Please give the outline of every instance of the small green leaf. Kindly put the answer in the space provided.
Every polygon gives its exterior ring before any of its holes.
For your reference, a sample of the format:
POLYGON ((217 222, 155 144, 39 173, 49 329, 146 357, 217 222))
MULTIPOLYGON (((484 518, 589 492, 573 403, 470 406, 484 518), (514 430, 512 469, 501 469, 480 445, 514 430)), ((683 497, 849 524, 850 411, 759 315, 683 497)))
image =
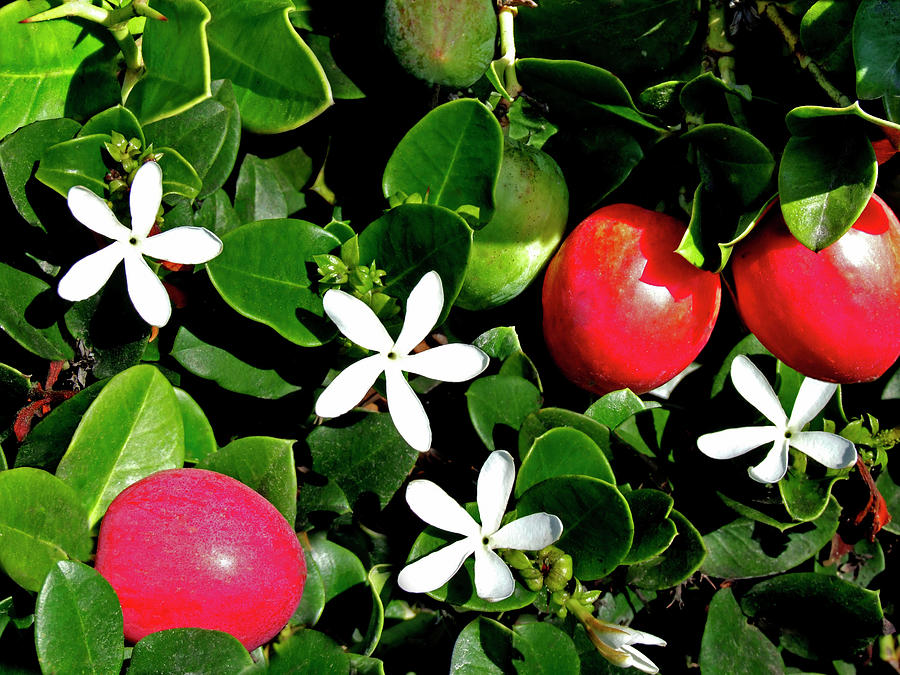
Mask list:
POLYGON ((73 672, 116 675, 121 671, 124 655, 122 640, 123 616, 117 595, 108 582, 92 568, 79 562, 59 561, 49 573, 38 596, 35 611, 35 643, 42 672, 73 672))
POLYGON ((800 27, 800 36, 802 44, 809 56, 829 71, 854 71, 852 49, 852 29, 856 8, 853 3, 847 3, 840 0, 818 0, 803 16, 800 27))
POLYGON ((111 501, 126 487, 156 471, 182 467, 184 457, 184 436, 180 409, 171 384, 154 366, 138 365, 118 374, 109 381, 85 413, 57 470, 57 476, 75 489, 88 510, 88 522, 91 527, 102 517, 111 501))
POLYGON ((660 491, 651 489, 639 489, 624 493, 634 522, 634 535, 631 547, 622 563, 629 565, 645 561, 661 554, 668 548, 678 533, 674 520, 670 516, 675 501, 670 496, 660 491))
POLYGON ((325 675, 349 673, 348 655, 329 637, 319 632, 309 629, 304 629, 292 634, 286 639, 275 643, 267 672, 273 675, 293 675, 299 673, 321 674, 325 675))
POLYGON ((669 547, 658 556, 647 561, 635 564, 629 567, 627 579, 629 583, 644 589, 658 590, 673 587, 687 580, 701 565, 707 554, 706 546, 702 537, 693 524, 677 510, 673 509, 670 515, 671 520, 675 523, 677 534, 669 547))
POLYGON ((322 578, 310 549, 308 538, 300 536, 300 541, 304 551, 307 574, 300 602, 291 619, 292 623, 313 626, 317 623, 322 614, 326 603, 325 588, 322 578))
POLYGON ((61 360, 74 358, 74 352, 63 338, 58 325, 58 320, 62 315, 60 302, 47 283, 24 272, 0 263, 0 328, 24 348, 42 358, 50 360, 61 360))
POLYGON ((694 115, 705 115, 712 111, 727 109, 726 97, 733 97, 749 103, 752 99, 749 86, 729 84, 710 72, 706 72, 685 83, 679 94, 679 101, 684 110, 694 115))
POLYGON ((184 390, 176 387, 174 389, 181 414, 184 428, 185 444, 185 461, 196 463, 208 455, 217 451, 218 446, 211 426, 204 412, 192 397, 184 390))
POLYGON ((324 532, 318 532, 309 537, 309 551, 319 572, 325 592, 325 599, 326 603, 357 584, 365 583, 367 578, 365 569, 355 554, 343 547, 326 539, 324 532))
POLYGON ((196 171, 185 158, 172 148, 164 147, 159 147, 154 150, 162 154, 158 163, 163 173, 163 179, 162 186, 164 195, 174 194, 181 195, 189 199, 197 197, 202 186, 202 182, 196 171))
POLYGON ((827 475, 820 478, 814 478, 789 466, 788 472, 778 485, 781 496, 786 509, 792 518, 799 521, 810 521, 818 519, 826 509, 830 499, 833 486, 836 481, 847 479, 850 473, 849 469, 842 471, 836 475, 827 475))
POLYGON ((609 429, 604 425, 587 416, 566 409, 550 407, 541 409, 527 416, 521 424, 518 445, 520 458, 524 459, 535 439, 551 429, 562 427, 570 427, 582 432, 592 439, 600 447, 612 467, 613 458, 610 446, 610 438, 609 429))
POLYGON ((627 388, 606 394, 591 405, 585 412, 586 416, 606 426, 610 429, 614 429, 626 420, 639 412, 660 407, 659 403, 651 401, 645 402, 627 388))
POLYGON ((147 142, 141 124, 131 111, 120 105, 113 107, 96 114, 87 121, 76 136, 81 137, 99 134, 110 135, 114 132, 121 134, 127 140, 137 138, 140 143, 140 151, 146 150, 147 142))
POLYGON ((389 599, 390 588, 385 585, 391 576, 390 565, 386 564, 380 564, 370 569, 366 577, 366 582, 372 594, 373 606, 367 631, 361 643, 355 648, 360 649, 367 656, 371 656, 379 643, 384 626, 385 612, 385 604, 389 599))
POLYGON ((853 24, 852 34, 853 54, 856 67, 856 93, 860 99, 873 99, 884 95, 893 96, 900 94, 900 60, 897 53, 897 45, 900 41, 900 8, 893 0, 861 0, 853 24))
POLYGON ((82 186, 91 190, 97 195, 105 198, 106 185, 104 179, 108 170, 104 162, 105 149, 104 144, 111 139, 108 133, 82 136, 50 146, 45 151, 35 174, 35 178, 65 197, 71 187, 82 186))
POLYGON ((259 369, 238 359, 225 350, 204 342, 182 326, 178 332, 170 354, 188 371, 202 378, 212 380, 227 390, 259 398, 274 400, 300 390, 299 386, 291 384, 283 379, 276 371, 259 369))
POLYGON ((517 498, 532 486, 548 478, 566 475, 581 475, 596 478, 612 484, 616 483, 610 464, 600 447, 587 435, 575 429, 563 427, 551 429, 535 440, 530 450, 523 460, 515 484, 515 494, 517 498))
POLYGON ((129 675, 154 675, 160 673, 191 673, 195 675, 220 675, 224 673, 238 673, 252 667, 254 663, 250 655, 237 639, 225 632, 196 628, 176 628, 149 634, 134 646, 128 671, 129 675))
POLYGON ((479 436, 489 450, 495 450, 493 435, 494 427, 498 424, 503 424, 517 431, 520 429, 526 417, 540 408, 541 402, 541 394, 535 385, 522 377, 506 375, 493 375, 479 378, 470 385, 466 392, 467 404, 471 421, 479 436))
POLYGON ((237 179, 235 198, 235 209, 241 221, 248 222, 271 219, 283 219, 290 215, 285 195, 274 171, 265 161, 254 155, 248 153, 242 162, 237 179))

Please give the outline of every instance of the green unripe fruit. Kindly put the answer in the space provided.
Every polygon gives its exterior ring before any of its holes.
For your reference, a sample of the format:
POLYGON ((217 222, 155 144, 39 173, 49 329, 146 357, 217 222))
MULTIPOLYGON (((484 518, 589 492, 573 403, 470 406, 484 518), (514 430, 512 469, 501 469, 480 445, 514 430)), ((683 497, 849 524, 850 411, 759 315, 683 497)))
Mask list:
POLYGON ((431 0, 387 0, 385 7, 386 39, 402 67, 414 76, 430 83, 459 87, 471 85, 483 75, 493 58, 496 39, 497 21, 493 3, 489 0, 454 0, 450 2, 431 0))
POLYGON ((520 294, 538 275, 551 257, 562 239, 568 216, 568 191, 562 172, 554 160, 541 150, 507 139, 496 189, 496 208, 492 218, 485 227, 474 232, 471 253, 464 283, 455 304, 466 309, 479 310, 498 306, 520 294))

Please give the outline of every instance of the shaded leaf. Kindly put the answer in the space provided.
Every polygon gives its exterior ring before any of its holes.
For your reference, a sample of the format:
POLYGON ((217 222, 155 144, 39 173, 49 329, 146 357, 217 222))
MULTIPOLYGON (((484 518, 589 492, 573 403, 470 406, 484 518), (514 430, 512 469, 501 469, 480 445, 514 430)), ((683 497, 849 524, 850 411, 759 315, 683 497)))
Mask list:
POLYGON ((900 59, 896 45, 900 42, 900 6, 890 0, 862 0, 857 10, 853 25, 852 33, 853 54, 856 67, 856 92, 858 97, 864 99, 878 98, 884 95, 893 96, 900 94, 900 59))
POLYGON ((196 463, 208 455, 217 451, 218 446, 210 423, 203 411, 192 397, 182 389, 175 387, 174 391, 178 402, 184 428, 185 444, 185 461, 196 463))
POLYGON ((711 601, 701 644, 700 665, 704 672, 713 675, 730 675, 737 672, 778 674, 784 672, 784 665, 781 657, 775 647, 757 627, 748 624, 730 588, 721 588, 715 595, 711 601))
POLYGON ((582 432, 571 428, 564 427, 551 429, 536 439, 522 462, 515 482, 515 494, 517 498, 532 486, 548 478, 566 475, 581 475, 596 478, 612 484, 616 483, 610 464, 600 447, 588 436, 582 432))
POLYGON ((140 640, 133 648, 128 674, 133 675, 154 675, 160 673, 191 673, 195 675, 218 675, 231 672, 237 673, 253 666, 253 661, 250 655, 237 639, 224 632, 197 628, 177 628, 152 633, 140 640))
POLYGON ((473 426, 481 439, 489 450, 495 450, 493 435, 494 427, 499 423, 518 431, 528 415, 538 410, 541 404, 541 394, 535 385, 521 377, 506 375, 493 375, 479 378, 470 385, 466 392, 467 405, 473 426))
POLYGON ((674 508, 669 516, 675 525, 678 532, 671 545, 658 556, 649 560, 632 565, 628 570, 628 582, 640 588, 657 590, 672 587, 684 582, 700 567, 707 554, 706 546, 701 535, 689 520, 674 508))
POLYGON ((61 360, 74 358, 74 352, 61 335, 57 320, 61 317, 61 308, 55 294, 47 283, 31 275, 0 263, 0 328, 24 348, 42 358, 50 360, 61 360))

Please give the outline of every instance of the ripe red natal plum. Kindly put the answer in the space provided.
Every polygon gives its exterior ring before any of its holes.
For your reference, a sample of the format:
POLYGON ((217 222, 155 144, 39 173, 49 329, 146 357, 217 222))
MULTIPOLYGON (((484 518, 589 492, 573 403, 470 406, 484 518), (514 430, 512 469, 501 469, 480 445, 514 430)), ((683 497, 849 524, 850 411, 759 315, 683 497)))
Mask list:
POLYGON ((889 207, 878 196, 873 196, 857 221, 837 242, 817 253, 805 248, 787 229, 780 209, 776 205, 736 251, 732 262, 738 311, 746 325, 777 358, 805 375, 820 380, 842 383, 870 381, 882 375, 900 356, 900 223, 889 207))
POLYGON ((114 499, 101 523, 95 568, 114 587, 123 610, 125 639, 136 642, 151 632, 172 628, 191 627, 222 630, 236 637, 249 651, 269 641, 284 627, 300 601, 306 577, 306 567, 301 546, 292 527, 272 504, 241 482, 216 472, 197 469, 178 469, 158 472, 128 487, 114 499))
POLYGON ((543 290, 543 331, 549 351, 566 377, 582 388, 601 394, 626 387, 637 393, 646 392, 668 381, 692 362, 708 340, 718 314, 721 292, 718 275, 697 269, 675 252, 686 226, 668 215, 627 204, 614 204, 597 210, 574 229, 563 243, 547 269, 543 290))

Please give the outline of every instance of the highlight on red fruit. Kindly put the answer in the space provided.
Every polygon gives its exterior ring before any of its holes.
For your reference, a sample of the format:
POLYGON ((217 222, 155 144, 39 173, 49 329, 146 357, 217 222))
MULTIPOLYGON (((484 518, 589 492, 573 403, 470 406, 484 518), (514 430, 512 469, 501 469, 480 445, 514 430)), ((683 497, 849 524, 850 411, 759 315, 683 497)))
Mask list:
POLYGON ((699 269, 675 253, 686 226, 671 216, 628 204, 615 204, 598 209, 569 234, 547 269, 543 289, 543 330, 546 344, 556 363, 568 379, 584 389, 600 394, 627 387, 636 393, 645 393, 665 383, 687 367, 707 343, 718 315, 721 295, 719 276, 699 269))
POLYGON ((772 354, 792 368, 809 377, 829 382, 848 383, 871 381, 885 373, 900 355, 900 225, 896 216, 882 199, 874 194, 857 221, 837 242, 817 253, 808 249, 792 236, 776 204, 735 252, 732 262, 738 311, 746 326, 772 354))
POLYGON ((116 592, 123 610, 125 639, 135 643, 148 634, 165 629, 189 627, 212 629, 230 633, 250 651, 270 640, 283 628, 300 602, 307 572, 302 549, 291 525, 271 503, 243 483, 213 471, 186 468, 163 471, 151 475, 125 489, 113 500, 101 523, 97 551, 96 568, 116 592))

